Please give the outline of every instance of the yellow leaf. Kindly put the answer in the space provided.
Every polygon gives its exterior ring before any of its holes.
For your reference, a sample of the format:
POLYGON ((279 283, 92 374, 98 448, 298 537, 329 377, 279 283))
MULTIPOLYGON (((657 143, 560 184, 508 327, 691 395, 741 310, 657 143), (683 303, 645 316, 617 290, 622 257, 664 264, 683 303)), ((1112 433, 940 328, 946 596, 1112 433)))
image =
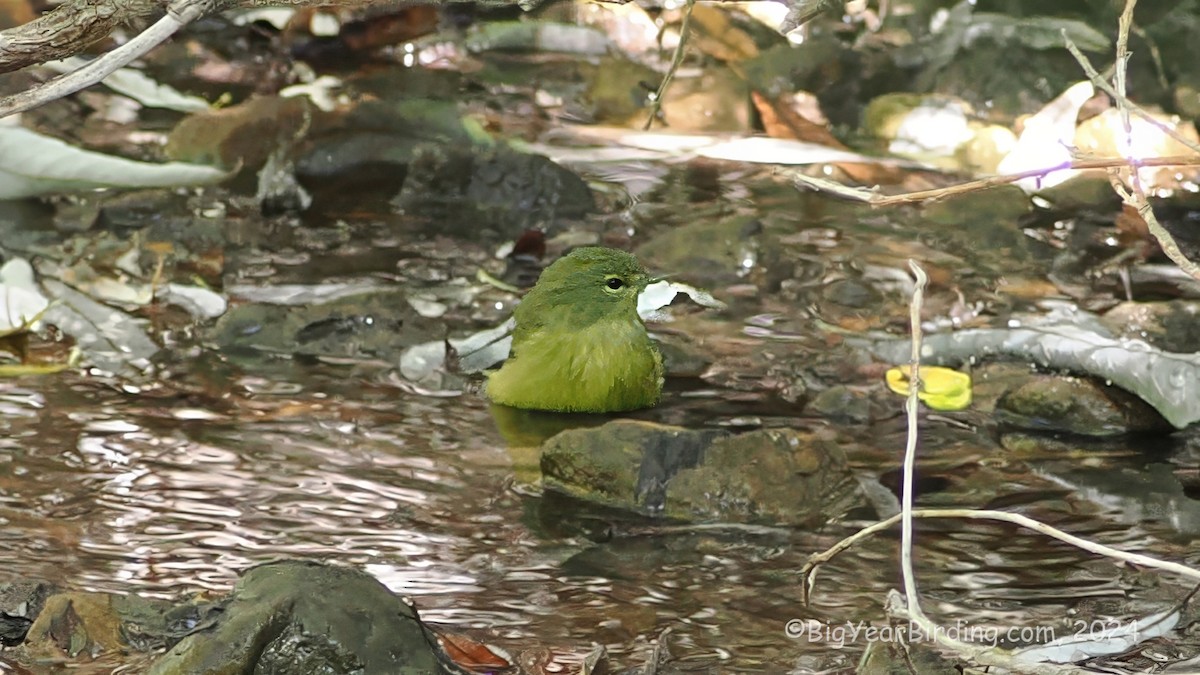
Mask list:
POLYGON ((52 374, 64 371, 71 367, 69 363, 47 363, 45 364, 8 364, 0 365, 0 378, 12 378, 35 375, 43 375, 52 374))
MULTIPOLYGON (((942 367, 925 366, 920 369, 920 376, 922 380, 922 389, 918 394, 918 398, 932 409, 942 411, 953 411, 965 409, 972 401, 972 388, 970 375, 942 367)), ((903 396, 908 396, 910 391, 910 366, 906 365, 887 370, 886 379, 888 387, 894 392, 903 396)))

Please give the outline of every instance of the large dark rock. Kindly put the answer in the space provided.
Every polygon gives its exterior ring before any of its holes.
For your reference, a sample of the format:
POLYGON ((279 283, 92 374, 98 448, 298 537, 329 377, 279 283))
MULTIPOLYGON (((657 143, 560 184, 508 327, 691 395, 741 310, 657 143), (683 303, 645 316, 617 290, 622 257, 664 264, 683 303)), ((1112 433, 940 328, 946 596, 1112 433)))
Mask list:
POLYGON ((702 464, 682 471, 671 480, 667 493, 678 511, 701 519, 791 525, 818 526, 840 515, 859 501, 857 483, 840 448, 830 441, 793 429, 769 429, 750 432, 716 440, 706 450, 702 464))
POLYGON ((682 469, 698 465, 705 447, 725 432, 710 430, 693 430, 633 420, 617 420, 596 428, 571 429, 552 437, 543 444, 541 452, 541 470, 548 486, 586 500, 652 514, 660 513, 668 506, 665 491, 668 480, 682 469))
POLYGON ((1019 428, 1043 431, 1062 432, 1092 436, 1107 436, 1135 432, 1161 432, 1170 430, 1170 425, 1149 405, 1135 396, 1119 388, 1102 384, 1094 379, 1055 375, 1030 374, 1029 380, 1005 394, 996 402, 996 418, 1002 422, 1019 428))
POLYGON ((24 639, 35 619, 41 611, 47 599, 56 592, 54 587, 45 581, 18 579, 13 581, 0 584, 0 646, 8 647, 20 644, 24 639))
POLYGON ((488 148, 426 144, 418 147, 408 166, 403 185, 392 204, 404 214, 437 222, 442 231, 460 236, 480 237, 486 235, 502 239, 516 238, 522 231, 537 226, 548 228, 560 219, 579 218, 595 210, 594 198, 586 183, 572 172, 541 155, 523 153, 500 146, 488 148))
POLYGON ((407 301, 404 290, 386 288, 311 305, 284 305, 254 303, 237 306, 225 314, 213 328, 213 338, 223 350, 231 352, 252 351, 318 357, 371 358, 396 361, 405 348, 436 338, 439 324, 418 314, 407 301))
POLYGON ((368 573, 353 569, 305 561, 279 561, 252 568, 241 577, 226 605, 224 615, 215 624, 192 633, 173 647, 150 669, 150 675, 252 673, 256 675, 329 674, 354 673, 364 675, 429 675, 458 672, 436 647, 437 639, 420 621, 415 610, 368 573))
POLYGON ((790 429, 762 430, 736 435, 714 430, 694 430, 620 419, 597 428, 567 430, 548 440, 541 449, 541 469, 548 487, 589 502, 650 515, 661 514, 679 519, 803 525, 817 525, 839 515, 858 500, 858 487, 841 450, 830 442, 790 429))

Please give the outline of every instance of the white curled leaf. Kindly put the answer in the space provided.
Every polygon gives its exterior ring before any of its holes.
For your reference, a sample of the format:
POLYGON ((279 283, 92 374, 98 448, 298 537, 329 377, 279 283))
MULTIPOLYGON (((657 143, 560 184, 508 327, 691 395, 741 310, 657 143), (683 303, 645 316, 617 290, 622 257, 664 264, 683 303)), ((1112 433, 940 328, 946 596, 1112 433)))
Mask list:
MULTIPOLYGON (((100 82, 106 87, 147 107, 173 110, 181 112, 196 112, 208 110, 211 106, 205 99, 185 94, 167 85, 161 84, 140 71, 132 68, 119 68, 100 82)), ((46 66, 60 73, 72 72, 91 63, 90 59, 79 57, 73 57, 63 60, 47 62, 46 66)))
POLYGON ((162 297, 171 304, 182 308, 198 319, 212 319, 222 316, 228 308, 228 304, 225 298, 219 294, 203 287, 171 283, 162 290, 162 297))
POLYGON ((709 292, 681 283, 662 280, 651 284, 639 295, 637 309, 639 315, 643 320, 652 321, 669 321, 670 317, 664 310, 681 293, 686 295, 699 305, 715 309, 725 309, 724 303, 714 298, 709 292))
POLYGON ((186 186, 216 183, 228 177, 229 173, 213 167, 176 162, 160 164, 141 162, 84 150, 24 128, 0 125, 0 199, 18 199, 50 194, 84 191, 107 188, 137 188, 186 186))
POLYGON ((33 270, 28 261, 22 258, 13 258, 0 267, 0 336, 31 330, 46 310, 50 302, 42 293, 34 280, 33 270))
MULTIPOLYGON (((509 356, 512 341, 511 332, 515 323, 511 318, 498 326, 475 333, 465 338, 448 340, 458 356, 458 370, 463 373, 481 372, 499 363, 509 356)), ((407 380, 418 381, 443 367, 446 359, 446 341, 437 340, 416 345, 406 350, 400 360, 400 372, 407 380)))

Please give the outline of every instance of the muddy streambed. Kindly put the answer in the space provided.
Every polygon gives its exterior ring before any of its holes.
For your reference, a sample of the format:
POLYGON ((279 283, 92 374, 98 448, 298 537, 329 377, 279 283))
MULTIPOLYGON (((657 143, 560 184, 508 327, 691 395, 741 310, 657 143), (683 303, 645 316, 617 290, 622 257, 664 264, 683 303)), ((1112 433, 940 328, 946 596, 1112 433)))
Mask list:
MULTIPOLYGON (((530 448, 513 448, 481 397, 402 385, 385 363, 267 354, 243 359, 208 333, 176 330, 152 377, 134 381, 78 372, 0 381, 0 581, 33 576, 73 589, 169 597, 228 590, 247 565, 282 557, 314 558, 359 566, 416 603, 424 618, 518 652, 546 646, 563 664, 578 660, 597 642, 624 666, 642 663, 666 628, 670 651, 683 671, 806 672, 853 666, 867 645, 836 627, 884 623, 883 595, 898 584, 896 532, 868 540, 823 568, 811 604, 804 604, 797 572, 807 557, 878 517, 867 503, 818 528, 695 527, 598 509, 540 490, 530 479, 530 448), (810 628, 798 639, 784 630, 792 619, 810 628)), ((665 402, 639 419, 710 428, 792 427, 840 446, 864 485, 889 496, 897 489, 904 430, 900 399, 884 391, 882 370, 815 323, 818 318, 850 330, 903 330, 908 288, 896 281, 907 256, 919 257, 942 275, 931 291, 930 319, 983 305, 992 316, 1034 308, 1056 256, 1057 229, 986 201, 914 211, 869 211, 798 192, 777 179, 718 164, 703 169, 722 189, 699 197, 686 169, 667 173, 662 190, 627 216, 599 219, 549 242, 598 241, 640 250, 650 264, 712 290, 731 305, 724 313, 684 308, 678 321, 658 327, 677 355, 665 402), (674 231, 710 226, 686 243, 674 231)), ((1198 557, 1189 545, 1200 527, 1189 478, 1196 470, 1197 438, 1189 432, 1107 438, 1026 434, 976 410, 924 416, 917 505, 1003 508, 1027 514, 1101 543, 1187 562, 1198 557)), ((918 524, 918 578, 932 616, 945 625, 1050 627, 1061 638, 1091 619, 1119 623, 1166 608, 1185 592, 1178 580, 1123 568, 1004 524, 939 521, 918 524)), ((337 220, 312 217, 303 223, 265 224, 256 216, 228 217, 243 234, 227 245, 227 285, 366 281, 436 289, 496 263, 493 243, 360 211, 337 220)), ((445 319, 452 332, 505 317, 516 297, 492 290, 471 297, 445 319)), ((1095 241, 1108 225, 1078 221, 1077 236, 1095 241)), ((1117 282, 1091 279, 1096 296, 1113 292, 1117 282)), ((45 234, 44 222, 18 225, 45 234)))

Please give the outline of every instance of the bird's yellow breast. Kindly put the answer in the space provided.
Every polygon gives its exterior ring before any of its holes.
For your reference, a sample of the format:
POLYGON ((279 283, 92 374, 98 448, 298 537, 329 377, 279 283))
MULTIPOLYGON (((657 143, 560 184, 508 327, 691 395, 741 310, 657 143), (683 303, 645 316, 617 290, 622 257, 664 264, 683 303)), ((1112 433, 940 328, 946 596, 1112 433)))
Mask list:
POLYGON ((640 321, 635 316, 630 319, 601 320, 576 330, 541 330, 525 335, 501 369, 491 374, 487 386, 487 394, 494 402, 520 408, 572 412, 615 412, 650 407, 657 403, 661 392, 663 371, 661 356, 640 321))

